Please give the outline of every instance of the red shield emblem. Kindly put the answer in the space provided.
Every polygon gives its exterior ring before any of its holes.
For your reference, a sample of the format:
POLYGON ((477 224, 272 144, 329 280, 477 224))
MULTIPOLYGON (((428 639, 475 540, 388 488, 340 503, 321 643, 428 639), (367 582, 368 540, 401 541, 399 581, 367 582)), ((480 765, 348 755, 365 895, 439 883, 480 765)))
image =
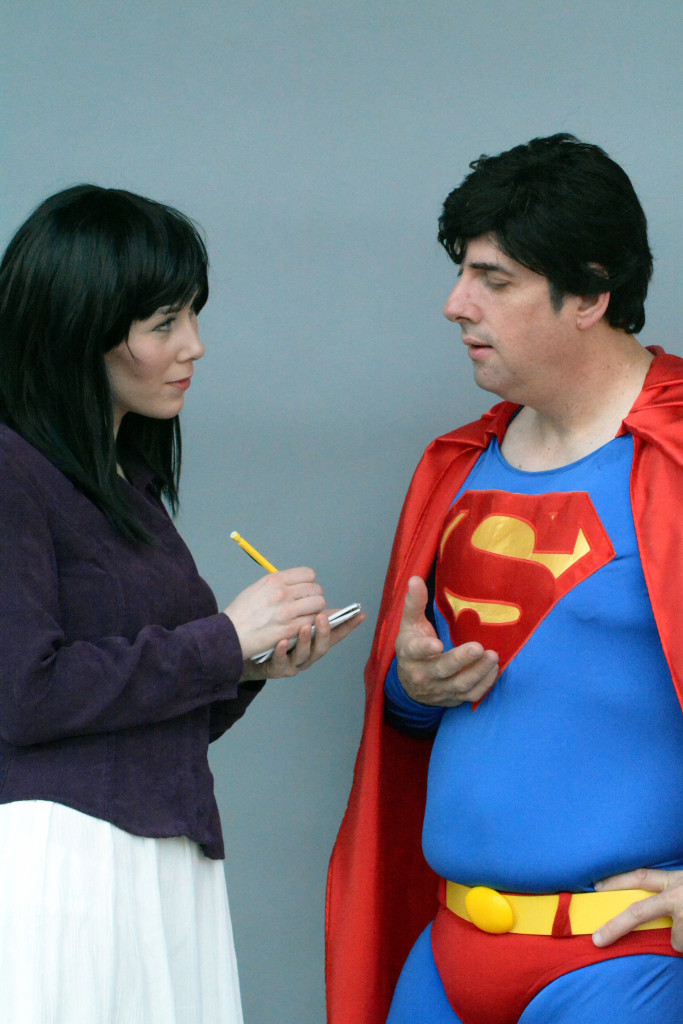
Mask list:
POLYGON ((575 586, 611 560, 616 554, 587 492, 554 493, 532 496, 492 490, 466 492, 450 509, 444 523, 438 555, 436 579, 436 603, 448 623, 454 646, 473 640, 498 653, 502 671, 557 602, 575 586))

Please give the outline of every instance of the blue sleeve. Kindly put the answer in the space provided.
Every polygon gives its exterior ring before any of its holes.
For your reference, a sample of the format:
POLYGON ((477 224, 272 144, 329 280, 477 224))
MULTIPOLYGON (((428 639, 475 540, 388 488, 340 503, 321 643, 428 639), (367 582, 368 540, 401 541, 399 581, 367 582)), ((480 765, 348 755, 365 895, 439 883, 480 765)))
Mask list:
POLYGON ((445 708, 425 705, 415 701, 406 693, 401 684, 397 672, 397 661, 395 657, 391 665, 384 684, 385 704, 385 718, 389 723, 400 731, 410 735, 421 736, 432 736, 437 730, 445 708))

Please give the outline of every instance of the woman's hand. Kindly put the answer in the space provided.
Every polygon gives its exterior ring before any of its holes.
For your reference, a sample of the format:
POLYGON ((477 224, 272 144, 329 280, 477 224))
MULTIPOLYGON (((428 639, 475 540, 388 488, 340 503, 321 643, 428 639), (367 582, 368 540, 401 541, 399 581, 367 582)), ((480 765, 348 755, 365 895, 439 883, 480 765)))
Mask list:
POLYGON ((308 622, 300 629, 296 646, 288 652, 289 641, 285 639, 278 643, 272 656, 267 662, 256 664, 246 658, 241 681, 291 677, 307 669, 326 654, 329 649, 347 636, 366 619, 362 612, 334 629, 330 628, 328 617, 334 611, 329 609, 315 616, 314 623, 308 622), (313 623, 316 627, 313 635, 313 623))
POLYGON ((298 635, 304 626, 312 624, 314 616, 325 608, 325 600, 321 586, 315 582, 315 571, 306 567, 298 567, 267 575, 245 589, 223 610, 231 620, 237 633, 245 661, 260 652, 282 641, 298 635))

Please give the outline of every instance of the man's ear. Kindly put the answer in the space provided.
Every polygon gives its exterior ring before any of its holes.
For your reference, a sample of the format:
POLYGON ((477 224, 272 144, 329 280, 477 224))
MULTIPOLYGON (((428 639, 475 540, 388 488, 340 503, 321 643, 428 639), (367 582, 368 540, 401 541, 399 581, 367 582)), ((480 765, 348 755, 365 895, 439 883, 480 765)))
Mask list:
POLYGON ((581 330, 585 330, 595 325, 603 317, 607 310, 610 299, 611 292, 603 292, 595 295, 581 296, 576 311, 576 319, 577 327, 581 330))
MULTIPOLYGON (((584 330, 593 326, 605 315, 610 299, 610 291, 597 294, 582 296, 577 309, 577 325, 579 329, 584 330)), ((600 277, 608 278, 608 273, 601 264, 593 262, 589 264, 590 269, 600 277)))

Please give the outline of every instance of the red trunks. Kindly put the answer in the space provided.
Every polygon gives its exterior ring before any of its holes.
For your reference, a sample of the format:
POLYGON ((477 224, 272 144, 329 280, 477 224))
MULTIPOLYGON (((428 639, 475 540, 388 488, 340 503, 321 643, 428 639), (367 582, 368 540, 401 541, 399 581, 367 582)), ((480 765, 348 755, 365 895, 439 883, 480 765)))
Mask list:
POLYGON ((454 914, 442 903, 437 913, 431 932, 434 959, 451 1006, 466 1024, 515 1024, 531 999, 545 986, 564 974, 596 962, 633 954, 652 953, 671 956, 682 956, 672 949, 670 928, 666 928, 630 933, 609 947, 597 948, 589 935, 557 937, 517 934, 490 934, 454 914))

